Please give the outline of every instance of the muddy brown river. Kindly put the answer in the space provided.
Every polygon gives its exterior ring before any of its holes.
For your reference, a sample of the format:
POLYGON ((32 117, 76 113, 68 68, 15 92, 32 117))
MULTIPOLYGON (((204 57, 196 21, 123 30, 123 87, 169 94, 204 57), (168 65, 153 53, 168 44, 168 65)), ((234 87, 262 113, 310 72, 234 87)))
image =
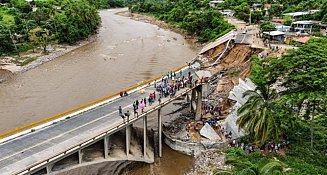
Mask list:
MULTIPOLYGON (((45 64, 16 76, 7 82, 0 84, 0 132, 2 133, 54 115, 114 93, 120 90, 148 79, 162 74, 175 68, 179 67, 196 56, 196 52, 188 42, 180 35, 168 30, 162 29, 157 26, 137 21, 132 20, 126 17, 115 15, 118 9, 101 11, 100 13, 102 20, 102 24, 96 41, 45 64)), ((164 157, 152 165, 143 166, 134 171, 133 175, 149 174, 168 175, 183 174, 187 169, 191 167, 192 161, 190 157, 181 155, 165 147, 163 155, 164 157), (177 160, 183 163, 176 163, 177 160)))

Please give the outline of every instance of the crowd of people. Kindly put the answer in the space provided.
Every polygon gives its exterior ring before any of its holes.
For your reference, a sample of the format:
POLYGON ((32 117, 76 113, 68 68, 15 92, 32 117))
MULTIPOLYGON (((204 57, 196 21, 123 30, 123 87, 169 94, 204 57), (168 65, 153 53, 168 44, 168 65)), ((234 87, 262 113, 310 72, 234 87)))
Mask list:
MULTIPOLYGON (((170 98, 174 97, 179 90, 186 87, 191 87, 198 82, 194 80, 191 71, 188 72, 188 76, 187 77, 183 76, 182 71, 179 72, 179 76, 176 75, 176 73, 171 71, 167 73, 167 76, 162 76, 161 82, 154 81, 155 92, 149 94, 149 96, 144 98, 144 99, 134 101, 133 104, 133 108, 134 116, 138 116, 139 112, 143 113, 145 108, 147 105, 147 103, 150 107, 156 100, 157 99, 159 104, 161 104, 162 97, 163 98, 165 98, 170 97, 170 98)), ((118 115, 122 117, 124 123, 129 121, 129 117, 131 116, 131 112, 128 110, 124 113, 121 106, 119 106, 118 113, 120 114, 118 115)), ((123 97, 128 95, 126 91, 120 93, 120 96, 123 97)), ((201 78, 201 81, 204 81, 204 78, 201 78)))
POLYGON ((245 142, 238 143, 235 139, 230 142, 232 143, 230 143, 232 147, 239 147, 245 151, 245 152, 250 153, 254 152, 255 151, 266 151, 269 153, 276 153, 281 150, 284 150, 290 143, 290 141, 288 137, 286 135, 286 138, 283 138, 278 142, 271 141, 265 144, 264 144, 260 147, 258 147, 255 145, 244 143, 245 142))

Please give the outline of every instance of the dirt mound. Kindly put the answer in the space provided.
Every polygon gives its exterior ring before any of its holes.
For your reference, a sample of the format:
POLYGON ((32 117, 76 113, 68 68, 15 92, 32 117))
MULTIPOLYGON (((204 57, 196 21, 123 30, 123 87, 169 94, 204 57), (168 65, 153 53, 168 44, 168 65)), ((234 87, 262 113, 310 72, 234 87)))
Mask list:
POLYGON ((250 72, 250 57, 255 53, 249 46, 245 45, 239 45, 237 44, 233 46, 225 57, 221 59, 220 63, 213 69, 210 71, 214 74, 218 72, 224 72, 223 77, 218 81, 217 86, 214 92, 210 98, 218 100, 217 105, 222 109, 224 116, 228 113, 230 108, 233 104, 228 98, 229 93, 233 88, 233 87, 239 83, 239 78, 244 79, 249 76, 250 72))
POLYGON ((221 65, 226 69, 228 69, 236 66, 238 67, 242 65, 244 63, 249 60, 249 56, 250 57, 252 53, 252 49, 249 46, 245 45, 235 45, 229 52, 229 53, 226 57, 221 60, 221 65))

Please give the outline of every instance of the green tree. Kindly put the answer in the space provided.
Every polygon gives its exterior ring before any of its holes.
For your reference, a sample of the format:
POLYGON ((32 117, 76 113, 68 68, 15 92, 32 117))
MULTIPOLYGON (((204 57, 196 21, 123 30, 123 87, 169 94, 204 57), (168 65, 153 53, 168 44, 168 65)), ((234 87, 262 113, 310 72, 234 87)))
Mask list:
POLYGON ((265 86, 267 83, 268 85, 268 73, 269 73, 267 68, 268 64, 267 61, 260 59, 259 58, 254 56, 254 57, 251 58, 251 67, 250 78, 254 84, 258 85, 259 86, 265 86))
POLYGON ((33 52, 35 52, 35 48, 39 46, 40 44, 40 38, 39 36, 41 35, 42 29, 39 27, 35 28, 31 30, 30 29, 29 35, 29 39, 33 47, 33 52))
MULTIPOLYGON (((254 163, 247 159, 247 156, 245 152, 239 148, 234 148, 230 150, 229 150, 226 157, 225 162, 225 163, 233 166, 232 171, 229 171, 218 169, 214 171, 214 175, 224 175, 228 174, 247 175, 265 175, 280 174, 284 174, 286 173, 288 169, 286 169, 287 165, 282 162, 277 160, 273 160, 265 161, 260 165, 256 163, 254 163)), ((253 153, 252 157, 251 158, 257 159, 261 157, 260 153, 253 153)))
POLYGON ((260 26, 260 28, 261 30, 267 32, 265 31, 269 32, 267 31, 272 31, 276 30, 276 28, 272 23, 268 22, 263 22, 260 26))
POLYGON ((274 104, 277 98, 277 94, 276 90, 271 88, 268 84, 265 85, 257 86, 255 90, 247 90, 242 96, 248 98, 247 102, 243 105, 237 110, 239 117, 236 122, 240 128, 244 128, 254 139, 257 144, 260 145, 264 144, 270 134, 272 134, 272 137, 276 140, 279 138, 280 128, 274 120, 274 113, 273 115, 274 104))
POLYGON ((16 44, 16 40, 14 39, 13 32, 15 29, 15 23, 14 16, 10 14, 2 14, 2 19, 0 22, 0 23, 2 27, 0 28, 3 33, 2 34, 2 38, 6 40, 3 41, 2 47, 4 47, 0 50, 4 50, 5 48, 9 49, 9 51, 10 53, 14 48, 19 56, 19 53, 16 44))
POLYGON ((0 38, 2 42, 0 44, 0 54, 7 54, 12 53, 15 49, 15 45, 24 47, 16 49, 16 51, 25 48, 25 50, 29 48, 30 41, 35 48, 38 47, 40 43, 36 45, 35 37, 32 43, 30 40, 30 31, 37 28, 48 29, 39 35, 36 35, 42 39, 44 44, 49 43, 51 44, 53 41, 64 42, 72 44, 82 39, 86 38, 92 34, 96 33, 101 21, 97 9, 99 0, 76 0, 72 1, 62 0, 56 0, 38 1, 28 2, 24 0, 10 0, 7 6, 0 6, 0 38), (36 11, 32 11, 32 5, 36 5, 37 9, 36 11))
POLYGON ((327 103, 327 49, 327 38, 312 38, 308 43, 299 47, 299 49, 291 50, 280 59, 272 59, 271 68, 272 77, 276 77, 275 81, 282 79, 282 85, 286 89, 280 94, 286 96, 293 101, 298 101, 301 110, 299 110, 299 115, 302 116, 311 123, 311 135, 312 147, 313 145, 313 132, 315 118, 320 115, 326 115, 327 103), (311 120, 307 119, 311 118, 311 120))
POLYGON ((256 10, 252 11, 251 12, 251 23, 256 23, 257 24, 263 19, 263 15, 262 11, 256 10))
POLYGON ((290 26, 292 23, 292 18, 290 16, 286 15, 285 15, 283 19, 284 20, 282 24, 288 26, 290 26))
POLYGON ((234 7, 233 9, 235 12, 234 16, 239 19, 243 20, 247 22, 249 22, 250 11, 250 7, 248 3, 246 2, 244 2, 239 5, 234 7))
POLYGON ((174 2, 176 1, 149 1, 141 2, 133 6, 132 9, 133 12, 148 13, 166 22, 181 28, 185 30, 192 35, 196 35, 199 37, 199 41, 204 42, 215 39, 221 35, 234 28, 233 26, 224 21, 221 13, 216 9, 210 8, 208 5, 208 1, 188 0, 174 2))
POLYGON ((30 33, 30 40, 33 46, 33 52, 35 48, 36 47, 41 46, 43 48, 43 52, 44 52, 48 51, 46 50, 47 46, 55 43, 55 36, 50 34, 49 31, 50 30, 39 28, 41 27, 37 27, 37 28, 31 30, 30 33))

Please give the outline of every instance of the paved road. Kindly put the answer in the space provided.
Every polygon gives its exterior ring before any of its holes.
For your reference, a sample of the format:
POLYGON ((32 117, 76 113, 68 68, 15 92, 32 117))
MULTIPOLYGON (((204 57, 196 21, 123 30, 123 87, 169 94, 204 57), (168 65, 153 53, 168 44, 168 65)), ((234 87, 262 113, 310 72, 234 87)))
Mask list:
MULTIPOLYGON (((111 102, 82 113, 75 116, 69 119, 47 127, 9 141, 0 144, 0 175, 13 174, 20 171, 36 163, 39 163, 61 153, 94 137, 115 127, 123 122, 121 117, 118 114, 118 106, 122 106, 124 112, 125 111, 129 110, 133 113, 132 104, 136 99, 141 99, 146 97, 155 90, 152 84, 151 86, 144 89, 145 93, 143 94, 139 93, 139 91, 128 95, 127 97, 123 97, 111 102)), ((178 94, 185 93, 188 88, 184 88, 176 93, 178 94)), ((186 77, 189 71, 194 71, 187 69, 182 73, 186 77)), ((145 111, 158 104, 158 101, 150 107, 148 105, 145 111)), ((162 102, 168 100, 168 98, 163 98, 162 102)))
POLYGON ((252 44, 253 39, 253 35, 251 34, 242 34, 238 33, 235 38, 235 43, 240 44, 252 44))
POLYGON ((234 17, 226 17, 227 21, 232 24, 236 27, 237 35, 235 41, 237 43, 248 44, 255 48, 260 48, 265 49, 263 42, 261 38, 255 37, 256 34, 259 33, 259 26, 257 25, 253 25, 247 26, 245 22, 237 19, 234 17), (244 33, 246 29, 246 34, 244 33))

